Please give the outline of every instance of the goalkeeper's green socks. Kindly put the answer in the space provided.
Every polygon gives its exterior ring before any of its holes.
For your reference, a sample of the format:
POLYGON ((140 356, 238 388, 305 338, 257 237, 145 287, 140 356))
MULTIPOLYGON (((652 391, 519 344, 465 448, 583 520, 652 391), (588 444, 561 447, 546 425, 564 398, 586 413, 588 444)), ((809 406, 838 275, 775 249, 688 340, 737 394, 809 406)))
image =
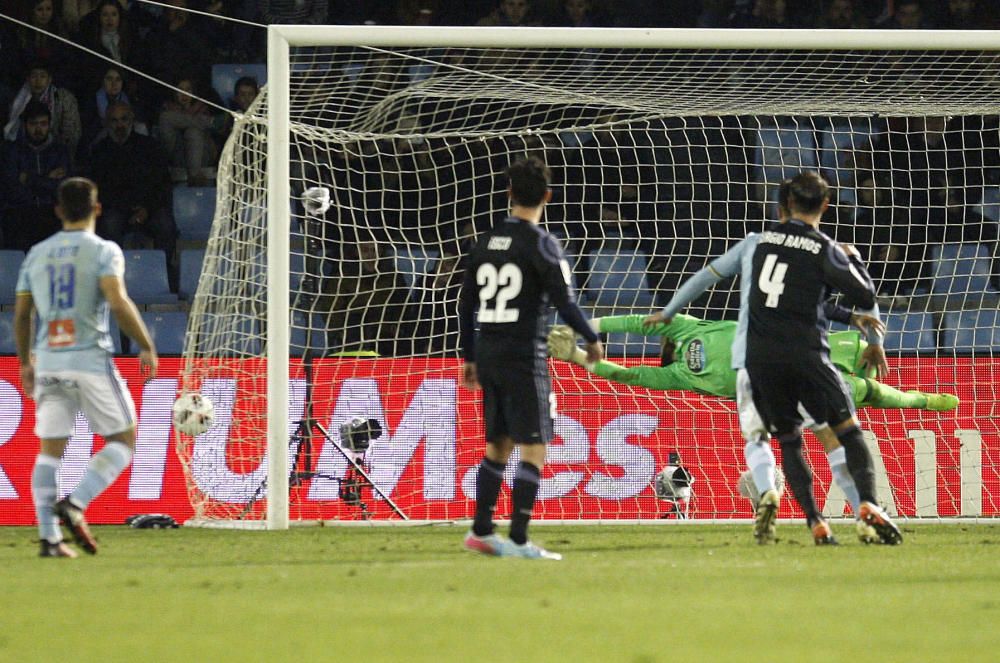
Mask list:
POLYGON ((870 379, 866 379, 865 383, 868 388, 868 393, 862 404, 887 409, 915 408, 936 411, 943 411, 953 409, 959 404, 959 399, 951 394, 930 394, 915 390, 904 392, 870 379))

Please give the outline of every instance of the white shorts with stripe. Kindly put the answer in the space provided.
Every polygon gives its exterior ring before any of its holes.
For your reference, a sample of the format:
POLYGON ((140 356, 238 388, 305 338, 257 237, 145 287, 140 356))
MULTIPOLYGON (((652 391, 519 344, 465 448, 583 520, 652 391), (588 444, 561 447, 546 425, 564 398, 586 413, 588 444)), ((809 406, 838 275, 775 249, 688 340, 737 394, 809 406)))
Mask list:
POLYGON ((109 362, 107 372, 103 374, 75 371, 64 371, 40 373, 35 376, 34 399, 36 403, 35 424, 35 434, 42 439, 62 439, 73 435, 76 414, 82 410, 90 425, 91 431, 104 437, 126 431, 134 427, 136 422, 135 405, 123 379, 113 364, 109 362))
MULTIPOLYGON (((746 442, 766 441, 770 439, 771 433, 767 429, 765 424, 754 403, 752 388, 748 372, 744 367, 737 371, 736 389, 737 408, 742 436, 746 442)), ((827 427, 826 423, 818 425, 799 403, 798 410, 803 419, 803 427, 814 431, 827 427)))

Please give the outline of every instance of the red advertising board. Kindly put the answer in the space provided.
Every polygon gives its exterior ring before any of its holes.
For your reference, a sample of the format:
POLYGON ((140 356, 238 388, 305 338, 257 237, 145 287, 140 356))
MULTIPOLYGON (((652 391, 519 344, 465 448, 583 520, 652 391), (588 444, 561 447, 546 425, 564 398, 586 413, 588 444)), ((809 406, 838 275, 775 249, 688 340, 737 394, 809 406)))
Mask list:
MULTIPOLYGON (((552 519, 646 519, 672 516, 671 505, 655 498, 651 482, 675 452, 695 478, 689 512, 691 518, 750 517, 750 506, 734 489, 744 461, 733 404, 717 398, 621 387, 589 377, 573 365, 553 364, 554 389, 558 399, 557 440, 551 445, 536 517, 552 519)), ((472 514, 475 470, 483 451, 479 395, 457 386, 458 361, 437 359, 317 359, 314 372, 313 415, 334 437, 340 423, 354 416, 378 419, 385 431, 365 456, 373 480, 413 519, 467 518, 472 514)), ((960 395, 962 406, 950 413, 864 409, 860 416, 872 435, 882 497, 902 516, 1000 516, 1000 419, 997 415, 1000 360, 961 358, 904 358, 895 360, 888 383, 909 389, 950 391, 960 395)), ((266 458, 262 434, 264 398, 246 396, 263 387, 262 376, 250 381, 239 377, 240 362, 231 362, 229 377, 222 371, 201 389, 217 404, 216 426, 193 443, 189 470, 197 495, 214 513, 260 515, 261 505, 243 507, 265 493, 266 458)), ((182 522, 194 513, 170 422, 180 360, 163 359, 158 379, 143 385, 135 359, 116 360, 129 384, 139 412, 136 455, 132 466, 88 509, 93 523, 118 523, 137 513, 168 513, 182 522)), ((20 390, 16 359, 0 357, 0 525, 35 522, 29 482, 38 444, 33 435, 34 407, 20 390)), ((308 466, 300 456, 296 469, 319 473, 292 487, 292 518, 361 518, 361 510, 339 498, 347 463, 330 441, 316 436, 308 466)), ((90 455, 101 446, 81 418, 63 461, 60 484, 68 490, 80 479, 90 455)), ((829 472, 816 441, 807 442, 821 504, 828 502, 829 472)), ((305 390, 300 366, 292 365, 290 434, 302 416, 305 390)), ((393 517, 386 502, 363 490, 362 499, 374 517, 393 517)), ((832 492, 827 508, 838 514, 842 505, 832 492)), ((797 515, 788 499, 780 515, 797 515)))

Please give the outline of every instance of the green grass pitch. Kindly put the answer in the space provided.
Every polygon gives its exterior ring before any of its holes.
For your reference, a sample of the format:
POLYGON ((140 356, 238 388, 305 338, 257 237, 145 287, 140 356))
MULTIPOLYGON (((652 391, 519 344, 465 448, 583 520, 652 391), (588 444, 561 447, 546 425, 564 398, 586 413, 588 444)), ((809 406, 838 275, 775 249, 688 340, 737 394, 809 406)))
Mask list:
POLYGON ((588 661, 642 663, 686 661, 1000 661, 1000 527, 987 525, 906 525, 904 546, 862 546, 853 539, 850 525, 834 525, 844 546, 816 548, 803 524, 780 524, 778 545, 760 548, 753 543, 749 526, 533 526, 533 538, 566 556, 563 562, 494 559, 474 555, 459 548, 465 528, 452 526, 393 528, 305 528, 282 532, 95 528, 102 547, 97 557, 39 559, 32 528, 0 528, 0 588, 0 661, 179 661, 185 663, 241 661, 436 661, 588 661))

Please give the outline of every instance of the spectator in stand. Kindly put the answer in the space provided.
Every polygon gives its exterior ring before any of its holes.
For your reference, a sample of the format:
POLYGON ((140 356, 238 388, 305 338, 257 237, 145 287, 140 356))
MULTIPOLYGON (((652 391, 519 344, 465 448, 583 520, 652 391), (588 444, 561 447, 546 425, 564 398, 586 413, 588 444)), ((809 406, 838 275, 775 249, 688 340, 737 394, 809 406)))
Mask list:
POLYGON ((609 25, 610 21, 606 15, 594 7, 592 0, 564 0, 560 6, 560 12, 556 15, 554 23, 556 26, 577 27, 595 27, 609 25))
MULTIPOLYGON (((90 151, 94 143, 107 135, 105 120, 107 108, 114 102, 122 102, 133 107, 132 100, 125 90, 127 77, 125 70, 116 65, 109 65, 105 71, 101 79, 100 87, 83 98, 84 102, 81 106, 81 117, 83 128, 79 157, 81 161, 86 161, 89 157, 90 151)), ((138 133, 149 136, 149 130, 145 123, 136 119, 134 129, 138 133)))
POLYGON ((420 356, 454 357, 458 356, 460 344, 457 306, 464 270, 462 262, 462 252, 457 243, 450 243, 443 251, 432 272, 416 279, 413 290, 416 326, 413 353, 420 356))
POLYGON ((23 15, 16 17, 27 23, 30 27, 18 26, 12 40, 14 48, 11 56, 17 62, 11 64, 15 70, 24 70, 31 62, 44 61, 50 63, 54 75, 60 77, 67 73, 66 69, 69 58, 69 46, 55 37, 68 37, 68 33, 64 28, 61 20, 55 11, 53 0, 34 0, 25 3, 23 15))
MULTIPOLYGON (((81 21, 81 29, 78 37, 80 44, 115 62, 133 67, 143 71, 147 66, 142 55, 149 50, 137 47, 137 37, 131 25, 128 11, 115 0, 101 0, 97 7, 81 21)), ((107 65, 108 60, 87 55, 81 58, 79 73, 81 84, 88 85, 91 81, 98 80, 107 65)), ((128 93, 134 96, 134 90, 127 88, 128 93)), ((78 94, 83 94, 84 89, 77 89, 78 94)))
POLYGON ((481 26, 531 26, 538 25, 537 20, 532 15, 532 3, 528 0, 501 0, 489 14, 477 20, 476 25, 481 26))
POLYGON ((171 289, 176 290, 178 276, 176 254, 177 229, 174 221, 172 207, 172 186, 165 152, 154 139, 134 132, 134 113, 129 105, 119 101, 108 105, 106 116, 108 135, 96 143, 92 150, 90 170, 91 177, 98 185, 103 202, 103 213, 98 222, 98 235, 122 245, 128 233, 137 232, 152 238, 154 248, 162 250, 166 253, 171 289))
POLYGON ((328 12, 328 0, 257 0, 257 11, 260 21, 266 24, 319 25, 326 23, 328 12))
POLYGON ((934 27, 926 18, 922 3, 918 0, 899 0, 896 4, 892 19, 887 22, 884 27, 908 30, 916 30, 934 27))
POLYGON ((165 103, 159 119, 159 135, 167 154, 169 165, 178 169, 184 175, 181 179, 191 186, 210 186, 214 184, 214 168, 218 158, 218 149, 212 137, 213 129, 221 126, 222 119, 217 120, 210 107, 198 98, 200 94, 193 77, 181 77, 175 84, 180 91, 175 91, 173 99, 165 103))
POLYGON ((855 13, 853 0, 830 0, 820 18, 819 24, 816 27, 823 29, 851 29, 856 27, 855 18, 855 13))
MULTIPOLYGON (((98 0, 63 0, 62 5, 62 21, 70 35, 76 35, 81 29, 81 23, 83 19, 96 9, 100 3, 98 0)), ((128 0, 120 0, 120 5, 123 9, 126 8, 128 0)))
POLYGON ((779 29, 796 27, 788 18, 786 0, 755 0, 752 9, 748 13, 745 8, 734 15, 730 27, 739 28, 756 28, 779 29))
POLYGON ((982 3, 977 4, 976 0, 948 0, 943 12, 941 29, 958 30, 993 28, 989 23, 991 17, 994 21, 996 17, 984 16, 988 12, 983 11, 982 3))
POLYGON ((30 65, 26 81, 12 103, 9 114, 10 119, 4 129, 4 138, 9 141, 15 140, 24 130, 20 117, 21 113, 30 101, 42 102, 50 110, 50 131, 55 140, 65 145, 72 159, 74 158, 81 136, 81 121, 76 97, 67 89, 53 86, 51 69, 47 63, 39 61, 30 65))
POLYGON ((332 276, 322 277, 316 311, 326 317, 327 353, 374 351, 381 356, 404 356, 412 353, 413 332, 408 315, 408 287, 404 278, 396 269, 392 257, 383 253, 382 245, 370 239, 358 242, 345 240, 339 260, 332 276))
POLYGON ((59 183, 70 174, 70 158, 66 146, 54 138, 50 131, 51 114, 48 106, 38 100, 30 100, 19 115, 25 129, 15 142, 5 142, 2 162, 3 196, 5 210, 3 235, 8 248, 26 251, 33 245, 60 230, 61 224, 53 212, 59 183))
MULTIPOLYGON (((189 4, 188 0, 164 0, 171 6, 164 9, 160 20, 149 36, 150 43, 157 45, 150 52, 148 57, 150 74, 163 81, 176 81, 183 76, 192 77, 200 83, 210 80, 213 53, 201 17, 188 11, 189 4)), ((161 96, 156 100, 160 103, 169 101, 174 93, 159 86, 161 96)))

